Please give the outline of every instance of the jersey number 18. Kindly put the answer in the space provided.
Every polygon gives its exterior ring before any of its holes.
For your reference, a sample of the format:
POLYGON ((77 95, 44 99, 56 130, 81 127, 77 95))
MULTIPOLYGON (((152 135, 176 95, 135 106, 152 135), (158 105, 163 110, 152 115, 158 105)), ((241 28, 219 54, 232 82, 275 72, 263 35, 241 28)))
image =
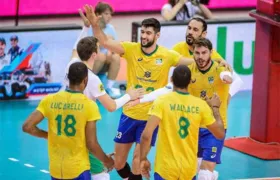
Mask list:
MULTIPOLYGON (((76 122, 75 117, 72 115, 67 115, 65 119, 64 120, 65 126, 63 130, 66 136, 75 136, 76 132, 75 126, 76 122)), ((62 115, 60 114, 58 115, 57 116, 55 120, 57 121, 57 135, 59 136, 61 135, 62 123, 62 115)))

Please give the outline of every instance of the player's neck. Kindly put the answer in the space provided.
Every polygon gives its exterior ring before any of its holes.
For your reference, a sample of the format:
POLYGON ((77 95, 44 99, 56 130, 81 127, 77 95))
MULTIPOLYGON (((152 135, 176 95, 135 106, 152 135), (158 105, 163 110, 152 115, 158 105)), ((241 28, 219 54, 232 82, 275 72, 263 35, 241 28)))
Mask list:
POLYGON ((173 90, 174 91, 180 94, 189 94, 188 90, 186 89, 188 88, 184 88, 184 89, 174 87, 173 90))
POLYGON ((189 51, 193 53, 194 49, 193 46, 189 45, 189 51))
POLYGON ((91 70, 92 70, 94 65, 94 61, 91 62, 90 60, 88 61, 84 61, 84 64, 91 70))
POLYGON ((157 50, 158 46, 157 44, 153 44, 152 46, 147 48, 143 47, 141 47, 143 53, 147 55, 151 55, 152 54, 157 50))
POLYGON ((83 93, 83 92, 82 88, 78 85, 69 85, 69 88, 66 90, 73 92, 78 92, 83 93))

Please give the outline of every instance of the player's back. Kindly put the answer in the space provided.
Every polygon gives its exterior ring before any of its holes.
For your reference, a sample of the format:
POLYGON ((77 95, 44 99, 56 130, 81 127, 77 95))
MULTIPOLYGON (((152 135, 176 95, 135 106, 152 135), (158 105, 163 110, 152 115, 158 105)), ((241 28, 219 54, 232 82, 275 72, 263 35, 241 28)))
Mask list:
MULTIPOLYGON (((195 176, 197 163, 198 136, 199 132, 199 128, 201 124, 208 125, 214 122, 213 116, 209 106, 202 100, 187 93, 176 92, 172 92, 158 98, 156 103, 159 103, 162 110, 160 110, 162 117, 159 126, 157 145, 156 153, 155 172, 157 172, 166 179, 191 179, 195 176)), ((151 112, 153 108, 159 106, 153 106, 151 112)))
POLYGON ((47 119, 48 119, 48 146, 50 165, 50 171, 52 176, 56 178, 63 178, 70 179, 76 177, 85 170, 89 170, 90 167, 89 162, 89 154, 86 145, 85 128, 90 116, 90 111, 96 111, 97 108, 97 106, 92 106, 93 101, 90 101, 86 96, 81 93, 66 90, 46 97, 39 106, 47 119), (96 108, 95 110, 92 107, 96 108))

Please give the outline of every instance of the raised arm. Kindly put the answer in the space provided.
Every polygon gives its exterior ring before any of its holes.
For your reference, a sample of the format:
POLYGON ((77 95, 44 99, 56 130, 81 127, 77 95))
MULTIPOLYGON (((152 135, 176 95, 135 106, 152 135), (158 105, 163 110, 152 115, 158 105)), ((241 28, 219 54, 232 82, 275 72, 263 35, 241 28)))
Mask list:
POLYGON ((119 98, 114 100, 110 97, 107 93, 103 95, 98 97, 98 99, 103 106, 109 111, 112 112, 120 108, 125 105, 125 104, 131 100, 134 100, 139 98, 142 97, 145 91, 143 88, 138 88, 140 89, 136 89, 128 90, 126 94, 119 98))
POLYGON ((100 45, 109 50, 113 52, 121 55, 125 53, 125 51, 120 42, 114 40, 110 38, 109 39, 100 27, 99 28, 99 23, 101 16, 96 16, 94 12, 93 7, 88 5, 85 5, 84 8, 86 13, 86 17, 89 21, 91 24, 93 32, 95 36, 99 41, 100 45))
POLYGON ((129 106, 127 107, 132 107, 138 104, 143 103, 151 102, 157 99, 157 97, 161 96, 162 95, 166 94, 170 92, 172 92, 173 88, 173 84, 171 83, 168 84, 168 85, 164 87, 151 92, 150 93, 143 96, 143 98, 137 99, 133 101, 130 101, 127 105, 129 106))

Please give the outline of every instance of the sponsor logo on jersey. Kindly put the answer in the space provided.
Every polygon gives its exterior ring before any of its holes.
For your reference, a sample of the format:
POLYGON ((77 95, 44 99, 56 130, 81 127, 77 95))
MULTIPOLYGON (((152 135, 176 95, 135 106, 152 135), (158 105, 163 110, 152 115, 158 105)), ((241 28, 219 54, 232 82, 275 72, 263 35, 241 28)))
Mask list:
POLYGON ((138 58, 138 62, 141 62, 143 59, 144 58, 138 58))

